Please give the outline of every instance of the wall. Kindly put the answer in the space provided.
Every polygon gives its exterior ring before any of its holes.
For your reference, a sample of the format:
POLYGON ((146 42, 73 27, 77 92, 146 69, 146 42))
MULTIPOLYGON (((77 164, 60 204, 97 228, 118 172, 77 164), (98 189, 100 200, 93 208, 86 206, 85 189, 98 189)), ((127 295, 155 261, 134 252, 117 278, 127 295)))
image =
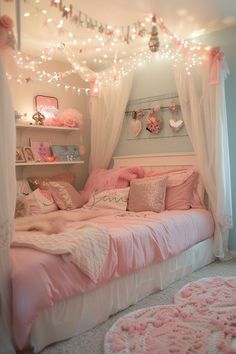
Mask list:
MULTIPOLYGON (((201 42, 211 45, 219 45, 224 52, 230 69, 230 75, 226 81, 226 99, 228 119, 229 143, 231 170, 232 196, 234 223, 236 223, 236 164, 234 156, 236 149, 236 141, 235 137, 236 129, 236 56, 235 46, 236 27, 231 27, 226 29, 201 37, 201 42)), ((155 60, 139 68, 135 73, 132 91, 130 97, 131 100, 144 97, 161 95, 176 91, 176 88, 173 74, 170 63, 164 61, 159 59, 155 60)), ((127 119, 125 119, 120 140, 115 151, 115 156, 124 155, 140 154, 160 152, 188 151, 192 151, 191 143, 187 137, 159 139, 131 140, 127 140, 126 136, 127 124, 127 119)), ((230 232, 230 240, 229 245, 230 249, 236 253, 236 224, 230 232)))
MULTIPOLYGON (((159 96, 165 95, 171 93, 177 92, 172 68, 170 62, 154 57, 152 61, 138 68, 135 73, 130 98, 130 100, 134 100, 146 97, 159 96)), ((143 139, 138 138, 130 140, 127 139, 127 125, 128 119, 125 117, 120 139, 114 154, 115 156, 139 154, 151 153, 160 152, 158 153, 167 152, 171 152, 192 151, 192 146, 188 137, 163 138, 143 139)))
MULTIPOLYGON (((67 91, 63 88, 52 84, 48 84, 47 81, 39 81, 20 84, 16 82, 15 78, 18 73, 22 73, 23 77, 35 77, 34 73, 24 70, 22 72, 12 63, 8 63, 7 68, 7 72, 13 75, 9 83, 12 94, 14 109, 22 114, 27 112, 27 118, 30 119, 35 111, 34 97, 37 95, 45 95, 57 97, 59 104, 59 109, 62 110, 69 108, 75 108, 83 114, 84 125, 80 133, 76 132, 70 133, 66 136, 62 132, 50 131, 28 131, 17 130, 17 143, 21 145, 29 145, 29 137, 45 140, 49 140, 53 144, 79 144, 80 138, 80 134, 82 134, 84 144, 86 148, 86 153, 83 158, 85 162, 83 165, 65 166, 36 166, 24 168, 17 166, 17 176, 19 180, 22 176, 35 175, 53 175, 64 171, 68 169, 77 175, 77 184, 78 188, 82 188, 87 177, 88 163, 88 158, 90 150, 90 123, 88 115, 88 97, 83 92, 79 96, 73 93, 69 90, 67 91)), ((40 70, 46 70, 51 73, 55 71, 59 73, 72 68, 65 63, 57 61, 54 61, 40 66, 40 70)), ((78 87, 87 87, 86 83, 80 79, 78 75, 73 74, 62 81, 69 85, 74 85, 78 87)))

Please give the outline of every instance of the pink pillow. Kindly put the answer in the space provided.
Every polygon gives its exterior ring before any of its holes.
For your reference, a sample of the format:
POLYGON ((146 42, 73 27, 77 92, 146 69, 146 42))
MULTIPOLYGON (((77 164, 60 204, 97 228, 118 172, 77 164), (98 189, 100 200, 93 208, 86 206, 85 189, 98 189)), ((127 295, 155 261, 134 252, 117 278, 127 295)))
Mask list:
MULTIPOLYGON (((193 169, 184 169, 178 170, 172 171, 174 170, 161 171, 152 171, 152 176, 166 176, 168 177, 167 181, 166 200, 166 210, 186 210, 192 207, 197 208, 202 208, 203 206, 201 203, 197 193, 197 187, 199 176, 198 172, 193 169)), ((150 177, 148 178, 154 178, 150 177)))
POLYGON ((99 169, 101 168, 96 169, 90 174, 86 183, 84 189, 90 196, 95 192, 97 193, 102 191, 107 190, 118 188, 125 188, 129 186, 131 180, 138 178, 144 177, 144 170, 142 167, 138 167, 134 166, 134 167, 114 169, 99 169))
POLYGON ((165 209, 165 203, 166 187, 167 179, 166 175, 161 177, 147 178, 139 179, 131 181, 130 188, 128 203, 128 210, 136 212, 145 211, 149 211, 160 212, 165 209))
POLYGON ((78 192, 70 183, 64 182, 49 182, 48 184, 48 188, 52 195, 59 209, 65 210, 69 210, 79 208, 83 206, 87 201, 87 197, 86 193, 82 192, 78 192))
POLYGON ((54 211, 56 211, 58 208, 50 192, 48 191, 37 188, 36 190, 24 197, 28 205, 29 209, 31 215, 38 214, 45 214, 54 211))

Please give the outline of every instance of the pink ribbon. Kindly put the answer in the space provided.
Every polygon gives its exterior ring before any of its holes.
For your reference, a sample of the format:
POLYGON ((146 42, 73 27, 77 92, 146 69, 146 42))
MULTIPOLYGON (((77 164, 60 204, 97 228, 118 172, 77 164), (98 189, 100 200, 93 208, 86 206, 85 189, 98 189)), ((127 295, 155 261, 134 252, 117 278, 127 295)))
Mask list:
POLYGON ((210 65, 209 80, 209 84, 210 84, 214 85, 219 83, 220 75, 220 70, 221 70, 224 59, 224 54, 221 50, 220 52, 220 47, 215 47, 211 49, 210 54, 210 65))

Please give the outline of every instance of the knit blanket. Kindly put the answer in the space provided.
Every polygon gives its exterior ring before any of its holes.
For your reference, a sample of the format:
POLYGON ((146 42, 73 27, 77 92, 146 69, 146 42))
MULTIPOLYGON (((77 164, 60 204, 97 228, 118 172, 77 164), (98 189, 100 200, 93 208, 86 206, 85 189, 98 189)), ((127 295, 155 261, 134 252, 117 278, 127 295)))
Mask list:
POLYGON ((102 270, 109 251, 109 234, 107 229, 93 223, 85 222, 81 222, 80 224, 63 232, 47 235, 42 233, 38 233, 37 236, 31 232, 25 232, 15 233, 15 236, 11 246, 14 247, 28 247, 48 253, 56 255, 61 255, 66 262, 72 262, 85 274, 92 280, 96 282, 102 270))

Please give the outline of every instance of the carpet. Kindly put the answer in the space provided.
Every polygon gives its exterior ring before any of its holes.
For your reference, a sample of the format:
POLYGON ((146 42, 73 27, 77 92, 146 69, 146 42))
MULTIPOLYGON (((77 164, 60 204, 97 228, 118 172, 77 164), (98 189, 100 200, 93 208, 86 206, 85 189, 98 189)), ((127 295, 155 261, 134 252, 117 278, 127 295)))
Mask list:
POLYGON ((110 328, 105 337, 105 354, 155 354, 160 353, 165 354, 178 353, 182 353, 202 354, 206 353, 213 354, 218 353, 231 354, 236 353, 236 278, 216 277, 211 278, 204 278, 192 283, 188 284, 178 291, 174 298, 174 304, 169 306, 155 306, 135 311, 121 318, 110 328))
POLYGON ((202 278, 220 276, 222 277, 227 276, 235 276, 236 272, 236 260, 234 259, 227 262, 215 262, 168 286, 168 288, 153 294, 140 301, 136 304, 112 316, 105 322, 88 331, 67 340, 51 345, 43 350, 40 354, 104 354, 104 336, 116 321, 123 316, 135 310, 141 309, 152 306, 161 305, 167 305, 173 303, 173 298, 176 293, 187 284, 198 280, 202 278))

